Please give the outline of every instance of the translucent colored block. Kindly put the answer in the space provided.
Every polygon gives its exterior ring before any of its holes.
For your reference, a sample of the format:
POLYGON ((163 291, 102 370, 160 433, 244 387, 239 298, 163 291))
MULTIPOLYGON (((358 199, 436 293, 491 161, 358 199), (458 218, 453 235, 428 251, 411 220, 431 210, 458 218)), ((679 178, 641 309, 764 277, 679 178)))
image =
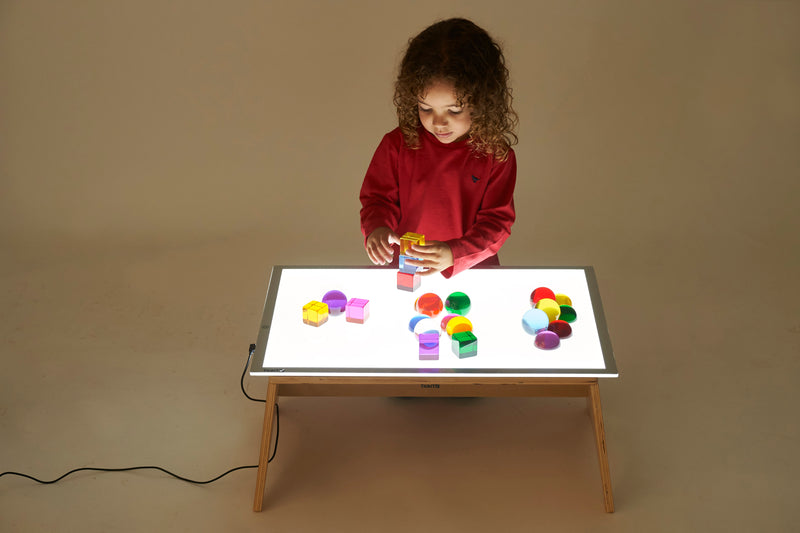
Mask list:
POLYGON ((560 345, 560 340, 559 336, 555 333, 551 331, 542 331, 535 336, 534 345, 538 348, 548 350, 556 348, 560 345))
POLYGON ((417 323, 424 319, 428 318, 430 318, 425 315, 417 315, 412 318, 409 323, 409 329, 411 332, 415 332, 415 328, 417 324, 417 323))
POLYGON ((438 336, 440 333, 438 321, 429 317, 425 317, 414 325, 414 333, 419 336, 425 333, 434 333, 438 336))
POLYGON ((443 317, 441 321, 440 326, 442 330, 446 330, 447 324, 449 320, 460 315, 452 314, 448 314, 443 317))
POLYGON ((546 312, 549 318, 549 321, 553 321, 558 319, 561 312, 560 306, 554 299, 546 298, 541 298, 536 304, 536 308, 546 312))
POLYGON ((346 321, 356 323, 363 324, 369 317, 369 312, 370 308, 369 304, 369 300, 356 298, 353 298, 348 301, 346 308, 346 321))
POLYGON ((419 336, 419 360, 439 360, 439 337, 438 333, 424 333, 419 336))
POLYGON ((560 318, 565 321, 569 323, 574 322, 577 318, 577 314, 574 308, 568 305, 560 305, 560 318))
POLYGON ((548 315, 543 310, 534 308, 529 310, 523 315, 522 320, 523 329, 529 334, 534 335, 541 331, 546 330, 550 321, 548 315))
POLYGON ((402 272, 411 273, 415 273, 422 269, 422 267, 414 266, 416 265, 406 264, 406 259, 412 259, 416 260, 417 258, 412 257, 405 255, 399 255, 399 270, 402 272))
POLYGON ((451 344, 453 353, 457 355, 460 358, 472 357, 477 355, 477 338, 472 331, 464 331, 453 334, 451 344))
POLYGON ((417 244, 421 245, 425 245, 425 235, 408 232, 401 237, 400 242, 400 255, 408 255, 406 252, 410 246, 417 244))
POLYGON ((312 301, 303 306, 303 323, 317 327, 325 323, 328 319, 329 312, 327 304, 317 301, 312 301))
POLYGON ((567 305, 571 306, 572 305, 572 301, 570 297, 564 294, 558 293, 557 293, 554 298, 559 305, 567 305))
POLYGON ((532 292, 530 297, 531 305, 535 305, 540 300, 544 298, 555 300, 555 293, 551 289, 544 287, 539 287, 532 292))
POLYGON ((322 302, 328 305, 330 315, 337 315, 345 312, 348 300, 343 292, 336 290, 330 290, 322 297, 322 302))
POLYGON ((446 328, 447 334, 452 337, 453 333, 454 334, 459 332, 470 331, 474 330, 472 324, 470 320, 462 316, 456 316, 448 321, 446 328))
POLYGON ((561 339, 565 338, 570 337, 572 333, 572 329, 569 323, 563 320, 555 320, 548 325, 547 329, 557 334, 561 339))
POLYGON ((454 292, 447 297, 444 305, 448 312, 463 315, 468 314, 471 308, 471 302, 469 296, 462 292, 454 292))
POLYGON ((415 310, 418 312, 432 317, 438 315, 443 309, 444 305, 440 297, 433 293, 425 293, 418 298, 415 302, 415 310))
POLYGON ((421 279, 420 275, 416 273, 412 274, 411 273, 403 272, 398 271, 397 276, 397 288, 401 290, 412 292, 419 288, 421 283, 421 279))

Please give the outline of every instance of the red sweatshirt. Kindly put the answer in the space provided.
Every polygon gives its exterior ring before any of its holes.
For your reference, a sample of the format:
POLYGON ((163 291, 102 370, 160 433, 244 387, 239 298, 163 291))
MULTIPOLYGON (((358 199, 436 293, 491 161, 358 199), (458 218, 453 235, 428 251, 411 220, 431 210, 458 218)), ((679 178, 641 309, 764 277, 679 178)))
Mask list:
POLYGON ((441 273, 447 278, 480 263, 486 265, 499 264, 496 254, 509 235, 515 216, 513 197, 516 178, 516 160, 513 150, 509 152, 507 160, 502 163, 490 155, 476 155, 466 140, 445 145, 421 127, 419 132, 420 148, 412 149, 406 145, 402 132, 397 128, 384 136, 369 166, 360 192, 362 232, 366 238, 378 227, 387 226, 400 236, 407 232, 424 234, 427 240, 444 241, 451 247, 455 264, 441 273))

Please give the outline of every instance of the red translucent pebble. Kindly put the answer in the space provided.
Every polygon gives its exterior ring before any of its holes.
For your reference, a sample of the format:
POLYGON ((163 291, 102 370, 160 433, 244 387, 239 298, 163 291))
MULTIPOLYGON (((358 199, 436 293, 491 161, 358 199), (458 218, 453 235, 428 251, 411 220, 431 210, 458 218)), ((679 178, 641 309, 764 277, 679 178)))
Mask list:
POLYGON ((447 324, 449 320, 460 315, 454 314, 449 314, 445 316, 444 316, 442 320, 440 325, 442 330, 446 330, 447 324))
POLYGON ((530 297, 531 305, 534 305, 544 298, 555 300, 555 293, 551 289, 544 287, 539 287, 532 292, 530 297))
POLYGON ((559 336, 555 333, 551 331, 542 331, 536 335, 534 342, 535 346, 541 349, 548 350, 556 348, 560 345, 560 340, 559 336))
POLYGON ((547 329, 557 334, 561 339, 569 337, 572 333, 572 329, 571 325, 567 322, 563 320, 555 320, 548 325, 547 329))
POLYGON ((433 293, 425 293, 418 298, 415 303, 415 308, 417 312, 427 315, 431 317, 438 315, 443 310, 444 305, 440 297, 433 293))

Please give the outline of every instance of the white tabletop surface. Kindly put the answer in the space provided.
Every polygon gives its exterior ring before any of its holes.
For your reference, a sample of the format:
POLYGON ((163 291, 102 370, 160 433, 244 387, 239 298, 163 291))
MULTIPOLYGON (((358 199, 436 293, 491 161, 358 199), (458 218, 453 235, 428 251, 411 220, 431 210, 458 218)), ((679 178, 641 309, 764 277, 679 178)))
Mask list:
MULTIPOLYGON (((438 274, 422 277, 421 287, 412 293, 396 288, 396 270, 380 268, 313 267, 274 267, 251 375, 401 376, 472 377, 617 377, 617 373, 601 307, 597 291, 593 269, 584 267, 568 268, 518 268, 472 269, 447 279, 438 274), (409 321, 418 314, 414 308, 415 300, 424 293, 436 293, 443 301, 455 291, 465 292, 473 304, 467 315, 478 341, 478 356, 460 359, 452 352, 450 339, 444 331, 441 335, 439 360, 420 361, 418 340, 408 327, 409 321), (559 348, 544 350, 534 347, 534 337, 522 328, 522 316, 531 308, 530 293, 538 287, 546 287, 570 297, 577 314, 571 337, 562 339, 559 348), (320 301, 329 290, 339 290, 349 298, 369 299, 370 315, 364 324, 346 322, 344 314, 330 316, 327 322, 318 327, 303 324, 302 307, 311 300, 320 301)), ((437 323, 446 313, 446 309, 437 317, 437 323)))

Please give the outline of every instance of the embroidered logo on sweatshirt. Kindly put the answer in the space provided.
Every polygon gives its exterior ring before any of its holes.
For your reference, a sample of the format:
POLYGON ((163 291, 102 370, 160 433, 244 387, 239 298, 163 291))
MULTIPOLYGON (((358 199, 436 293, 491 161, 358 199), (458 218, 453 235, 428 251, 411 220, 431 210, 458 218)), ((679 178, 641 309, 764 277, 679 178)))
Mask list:
POLYGON ((473 183, 477 183, 480 179, 480 178, 474 175, 472 175, 472 181, 473 183))

